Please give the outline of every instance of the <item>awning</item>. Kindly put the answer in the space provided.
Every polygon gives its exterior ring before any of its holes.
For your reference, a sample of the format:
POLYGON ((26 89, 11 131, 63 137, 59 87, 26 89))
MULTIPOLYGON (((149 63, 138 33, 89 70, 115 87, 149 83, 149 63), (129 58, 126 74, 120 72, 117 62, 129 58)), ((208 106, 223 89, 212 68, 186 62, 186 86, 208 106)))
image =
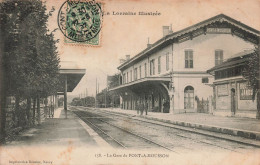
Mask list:
POLYGON ((72 92, 74 89, 78 84, 82 78, 85 74, 86 73, 86 69, 79 69, 79 67, 72 62, 61 62, 61 68, 59 69, 60 77, 60 83, 61 83, 60 87, 57 93, 64 92, 64 86, 62 84, 64 84, 65 76, 67 79, 67 92, 72 92))
POLYGON ((123 84, 114 88, 109 89, 109 91, 123 92, 129 90, 133 90, 138 93, 138 92, 142 92, 145 89, 149 89, 159 85, 162 83, 163 83, 168 86, 171 81, 171 77, 144 77, 146 78, 139 79, 135 81, 133 81, 129 83, 123 84))

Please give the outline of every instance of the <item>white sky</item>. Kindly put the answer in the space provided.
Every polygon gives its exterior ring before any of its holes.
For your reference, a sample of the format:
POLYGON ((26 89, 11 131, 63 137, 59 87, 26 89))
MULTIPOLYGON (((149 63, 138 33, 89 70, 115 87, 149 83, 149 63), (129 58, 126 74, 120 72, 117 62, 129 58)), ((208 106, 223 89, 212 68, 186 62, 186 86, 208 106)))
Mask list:
MULTIPOLYGON (((119 59, 125 57, 128 53, 132 57, 141 51, 146 48, 147 40, 148 36, 150 39, 150 43, 153 43, 162 37, 162 26, 172 24, 173 31, 177 31, 209 18, 222 13, 258 30, 260 30, 260 0, 231 0, 227 1, 217 0, 164 0, 109 0, 105 1, 101 1, 104 5, 104 11, 110 12, 137 12, 141 11, 150 12, 160 12, 161 16, 120 16, 112 15, 103 17, 103 22, 101 32, 101 45, 98 47, 91 47, 79 45, 72 45, 64 44, 64 37, 60 30, 55 31, 55 37, 60 39, 59 50, 61 61, 71 61, 76 62, 79 68, 86 68, 86 74, 78 85, 70 95, 76 95, 83 94, 87 87, 89 95, 95 95, 95 83, 97 77, 100 91, 106 87, 106 75, 111 75, 117 72, 117 68, 119 65, 119 59)), ((55 7, 55 11, 49 22, 49 26, 50 30, 58 28, 57 19, 57 14, 61 4, 66 0, 47 0, 47 8, 51 10, 51 6, 55 7)))

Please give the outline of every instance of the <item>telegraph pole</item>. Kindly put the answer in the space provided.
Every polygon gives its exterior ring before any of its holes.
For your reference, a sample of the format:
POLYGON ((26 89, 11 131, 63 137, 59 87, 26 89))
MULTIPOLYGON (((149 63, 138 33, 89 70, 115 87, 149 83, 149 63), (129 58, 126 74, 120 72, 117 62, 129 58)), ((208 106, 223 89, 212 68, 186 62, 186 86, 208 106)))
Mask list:
POLYGON ((97 108, 97 77, 96 79, 96 89, 95 102, 95 108, 97 108))
POLYGON ((87 106, 87 89, 86 87, 85 99, 85 106, 87 106))
POLYGON ((108 77, 106 77, 107 81, 106 79, 106 84, 105 97, 105 108, 107 108, 107 96, 108 82, 108 77))

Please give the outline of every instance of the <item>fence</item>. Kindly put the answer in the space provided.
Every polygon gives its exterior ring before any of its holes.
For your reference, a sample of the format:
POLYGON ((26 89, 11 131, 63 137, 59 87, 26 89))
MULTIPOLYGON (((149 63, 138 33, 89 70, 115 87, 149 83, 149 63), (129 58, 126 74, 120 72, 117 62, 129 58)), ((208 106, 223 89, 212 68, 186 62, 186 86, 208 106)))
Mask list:
POLYGON ((207 100, 204 100, 202 97, 202 100, 197 99, 197 111, 200 113, 209 113, 209 101, 207 97, 207 100))
MULTIPOLYGON (((14 136, 16 134, 24 128, 30 127, 29 126, 33 123, 29 123, 26 116, 26 104, 25 102, 21 102, 20 104, 20 108, 17 112, 15 109, 15 104, 13 100, 13 98, 8 98, 6 106, 6 121, 5 126, 6 138, 8 139, 12 139, 14 136)), ((40 115, 41 121, 44 120, 44 111, 43 104, 41 104, 40 109, 40 115)), ((37 118, 38 114, 37 113, 37 109, 35 109, 35 124, 39 124, 37 122, 37 118)), ((33 117, 33 113, 32 111, 33 107, 31 107, 30 116, 33 117)))

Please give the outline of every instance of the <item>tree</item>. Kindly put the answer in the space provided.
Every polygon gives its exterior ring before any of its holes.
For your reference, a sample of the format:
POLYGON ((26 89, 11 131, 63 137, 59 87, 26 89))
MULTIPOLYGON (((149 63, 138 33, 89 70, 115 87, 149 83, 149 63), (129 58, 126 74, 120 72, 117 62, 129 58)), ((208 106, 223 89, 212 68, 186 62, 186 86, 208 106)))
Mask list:
POLYGON ((109 90, 111 88, 113 88, 120 85, 119 82, 119 78, 120 74, 115 74, 111 76, 108 76, 107 78, 108 86, 109 90))
POLYGON ((250 56, 248 61, 245 66, 244 70, 242 72, 243 77, 248 81, 248 86, 252 88, 253 92, 252 98, 254 101, 257 97, 257 111, 256 118, 259 119, 260 119, 260 81, 260 72, 259 59, 260 61, 259 54, 259 47, 256 47, 254 53, 250 56))
POLYGON ((78 97, 74 98, 73 97, 71 104, 71 105, 76 106, 82 106, 82 100, 78 97))
POLYGON ((119 95, 112 91, 108 91, 106 88, 101 91, 101 92, 97 94, 97 103, 98 107, 104 108, 105 107, 116 107, 120 105, 120 99, 119 95))
POLYGON ((111 100, 111 98, 108 94, 107 89, 103 89, 100 93, 98 93, 96 97, 97 101, 98 108, 99 107, 103 108, 108 106, 107 105, 111 105, 110 104, 111 100), (108 104, 106 105, 104 104, 108 104))
POLYGON ((88 107, 94 107, 95 105, 95 98, 90 96, 86 96, 88 97, 84 98, 85 100, 85 106, 88 107))
MULTIPOLYGON (((38 114, 38 121, 40 121, 40 98, 46 97, 56 92, 58 81, 58 77, 59 61, 56 44, 57 42, 54 38, 52 33, 48 33, 47 24, 49 15, 47 13, 45 4, 39 0, 15 0, 11 1, 7 0, 0 3, 0 10, 1 18, 0 22, 1 28, 1 39, 3 44, 2 48, 1 67, 2 75, 9 75, 1 79, 1 85, 3 90, 1 94, 1 109, 5 108, 6 96, 15 96, 16 104, 15 113, 19 126, 21 123, 22 115, 26 114, 28 123, 29 125, 31 122, 31 118, 30 114, 31 108, 31 99, 33 99, 33 119, 35 119, 35 104, 37 104, 38 114), (27 113, 21 113, 20 106, 20 101, 22 101, 26 98, 27 102, 27 113)), ((1 121, 5 119, 5 114, 1 113, 1 121)))

